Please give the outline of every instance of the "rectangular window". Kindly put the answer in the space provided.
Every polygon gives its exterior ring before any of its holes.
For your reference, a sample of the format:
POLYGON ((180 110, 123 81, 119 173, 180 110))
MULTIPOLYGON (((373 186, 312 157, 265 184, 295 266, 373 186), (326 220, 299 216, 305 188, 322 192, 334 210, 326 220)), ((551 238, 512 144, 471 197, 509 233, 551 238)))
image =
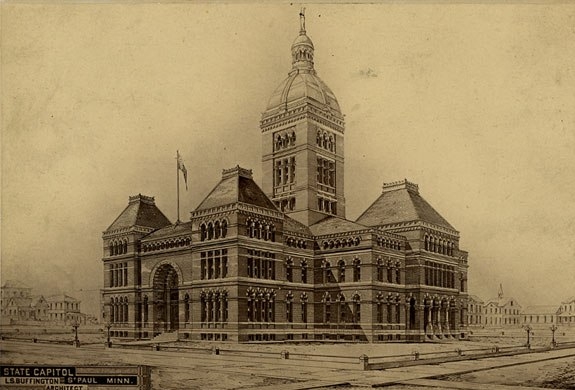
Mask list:
POLYGON ((208 251, 207 258, 208 256, 208 279, 213 279, 214 273, 213 251, 208 251))
POLYGON ((217 278, 220 278, 221 267, 220 258, 220 252, 221 251, 217 250, 214 252, 215 270, 214 276, 217 280, 217 278))

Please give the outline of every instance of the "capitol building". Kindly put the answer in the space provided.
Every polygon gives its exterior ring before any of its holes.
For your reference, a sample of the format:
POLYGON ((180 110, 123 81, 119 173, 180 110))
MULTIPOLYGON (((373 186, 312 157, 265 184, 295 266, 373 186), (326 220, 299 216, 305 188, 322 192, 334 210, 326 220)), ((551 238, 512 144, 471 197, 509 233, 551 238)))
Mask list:
POLYGON ((300 14, 299 32, 291 47, 291 67, 284 81, 273 91, 259 123, 263 142, 261 183, 253 179, 251 170, 237 166, 223 171, 220 180, 185 221, 171 222, 156 205, 153 197, 142 195, 130 196, 127 206, 103 233, 103 270, 102 311, 113 337, 131 339, 149 339, 168 333, 179 339, 240 342, 298 340, 339 340, 377 342, 467 338, 467 287, 468 253, 459 247, 460 233, 424 199, 417 184, 404 180, 383 184, 381 195, 355 220, 346 219, 344 163, 345 121, 336 96, 319 76, 314 66, 314 45, 306 31, 305 16, 300 14))

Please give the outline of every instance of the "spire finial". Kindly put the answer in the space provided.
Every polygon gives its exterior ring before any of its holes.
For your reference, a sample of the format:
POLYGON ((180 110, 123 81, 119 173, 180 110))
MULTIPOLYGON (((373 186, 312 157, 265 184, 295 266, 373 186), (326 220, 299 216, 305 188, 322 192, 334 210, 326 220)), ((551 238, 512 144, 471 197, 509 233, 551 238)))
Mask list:
POLYGON ((305 26, 305 7, 302 7, 299 14, 300 18, 300 35, 302 35, 306 33, 305 26))
POLYGON ((501 299, 502 299, 504 294, 503 295, 503 290, 501 282, 499 287, 498 298, 501 299))

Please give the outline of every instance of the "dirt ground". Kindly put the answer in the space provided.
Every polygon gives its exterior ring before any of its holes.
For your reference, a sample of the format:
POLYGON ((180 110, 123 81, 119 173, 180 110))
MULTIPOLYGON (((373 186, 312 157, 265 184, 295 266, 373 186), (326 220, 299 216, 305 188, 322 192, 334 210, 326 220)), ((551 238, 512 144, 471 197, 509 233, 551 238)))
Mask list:
POLYGON ((560 359, 536 363, 515 366, 454 376, 444 378, 450 380, 489 384, 515 385, 559 389, 575 389, 575 357, 560 359))

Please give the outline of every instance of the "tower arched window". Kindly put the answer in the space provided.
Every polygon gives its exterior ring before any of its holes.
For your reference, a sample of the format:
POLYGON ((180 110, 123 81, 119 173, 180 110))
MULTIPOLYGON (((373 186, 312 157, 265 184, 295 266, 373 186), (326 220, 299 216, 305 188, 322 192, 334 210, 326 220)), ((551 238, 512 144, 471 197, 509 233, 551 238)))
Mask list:
POLYGON ((305 260, 301 262, 301 282, 303 283, 307 283, 307 260, 306 262, 305 260))

